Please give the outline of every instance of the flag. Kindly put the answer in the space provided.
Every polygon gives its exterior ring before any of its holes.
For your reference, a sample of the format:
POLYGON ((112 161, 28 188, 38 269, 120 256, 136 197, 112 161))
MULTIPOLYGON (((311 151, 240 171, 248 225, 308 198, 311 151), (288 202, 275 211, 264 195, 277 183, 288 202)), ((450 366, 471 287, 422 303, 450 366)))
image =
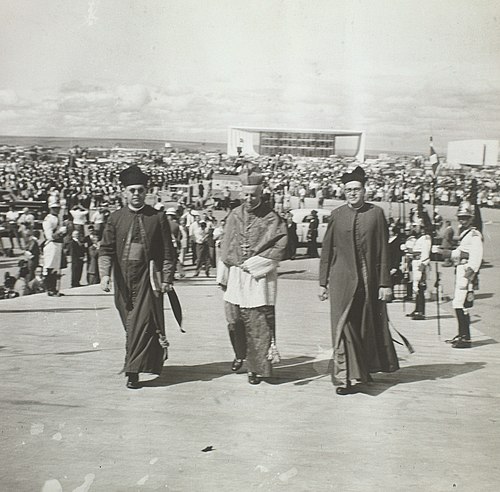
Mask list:
POLYGON ((430 140, 430 156, 429 160, 432 168, 433 176, 436 177, 440 166, 439 158, 433 146, 433 138, 431 135, 430 140))

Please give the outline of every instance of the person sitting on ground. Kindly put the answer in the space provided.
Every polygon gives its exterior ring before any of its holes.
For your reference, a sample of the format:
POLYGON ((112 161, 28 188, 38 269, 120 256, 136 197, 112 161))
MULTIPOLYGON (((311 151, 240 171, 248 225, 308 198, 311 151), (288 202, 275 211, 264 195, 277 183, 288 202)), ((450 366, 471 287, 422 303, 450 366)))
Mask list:
POLYGON ((43 274, 43 266, 37 265, 34 271, 34 278, 28 282, 28 286, 30 294, 34 294, 46 292, 47 288, 46 290, 43 274))

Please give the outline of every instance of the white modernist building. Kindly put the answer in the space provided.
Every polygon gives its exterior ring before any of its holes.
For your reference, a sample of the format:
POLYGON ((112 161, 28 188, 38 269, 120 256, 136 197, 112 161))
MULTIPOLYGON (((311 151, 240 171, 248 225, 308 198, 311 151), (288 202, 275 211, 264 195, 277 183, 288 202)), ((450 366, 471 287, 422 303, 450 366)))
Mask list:
POLYGON ((232 156, 241 155, 270 155, 287 154, 296 156, 319 157, 328 157, 339 153, 337 143, 338 138, 355 139, 354 149, 351 156, 360 162, 364 162, 365 146, 365 135, 364 131, 330 130, 292 129, 272 128, 229 127, 228 134, 227 154, 232 156))
POLYGON ((453 141, 448 143, 447 156, 447 163, 454 165, 485 166, 498 166, 499 140, 463 140, 461 141, 453 141))

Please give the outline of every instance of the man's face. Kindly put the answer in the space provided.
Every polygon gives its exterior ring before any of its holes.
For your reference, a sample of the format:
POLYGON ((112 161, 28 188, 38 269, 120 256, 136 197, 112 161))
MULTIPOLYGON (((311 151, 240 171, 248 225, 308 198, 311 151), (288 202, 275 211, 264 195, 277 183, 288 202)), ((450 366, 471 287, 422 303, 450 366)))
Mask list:
POLYGON ((127 202, 130 205, 135 208, 140 208, 144 205, 146 196, 146 188, 142 185, 130 185, 126 187, 125 191, 127 202))
POLYGON ((256 207, 260 203, 260 199, 262 194, 262 186, 258 186, 254 188, 253 187, 245 189, 245 186, 242 191, 242 199, 247 205, 251 209, 256 207))
POLYGON ((358 181, 351 181, 345 184, 344 191, 347 203, 353 207, 356 208, 360 207, 364 202, 365 189, 362 183, 358 181))
POLYGON ((473 219, 473 217, 471 216, 458 216, 457 218, 461 228, 464 229, 470 227, 472 223, 473 219))
POLYGON ((37 267, 35 270, 35 276, 40 277, 41 277, 43 272, 42 267, 37 267))

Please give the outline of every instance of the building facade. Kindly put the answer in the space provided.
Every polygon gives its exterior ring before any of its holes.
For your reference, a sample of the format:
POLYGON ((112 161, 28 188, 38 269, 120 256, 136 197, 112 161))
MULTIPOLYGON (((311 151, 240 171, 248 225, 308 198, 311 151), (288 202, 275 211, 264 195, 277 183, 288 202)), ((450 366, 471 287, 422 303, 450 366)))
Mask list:
POLYGON ((447 163, 455 165, 482 166, 498 166, 499 140, 472 140, 452 141, 448 143, 447 156, 447 163))
POLYGON ((339 155, 350 156, 361 162, 364 162, 365 144, 365 135, 363 131, 329 130, 291 129, 230 127, 228 131, 228 138, 227 153, 232 156, 241 155, 288 155, 310 157, 328 157, 332 155, 339 155), (355 139, 352 151, 348 154, 340 151, 336 141, 341 138, 355 139))

